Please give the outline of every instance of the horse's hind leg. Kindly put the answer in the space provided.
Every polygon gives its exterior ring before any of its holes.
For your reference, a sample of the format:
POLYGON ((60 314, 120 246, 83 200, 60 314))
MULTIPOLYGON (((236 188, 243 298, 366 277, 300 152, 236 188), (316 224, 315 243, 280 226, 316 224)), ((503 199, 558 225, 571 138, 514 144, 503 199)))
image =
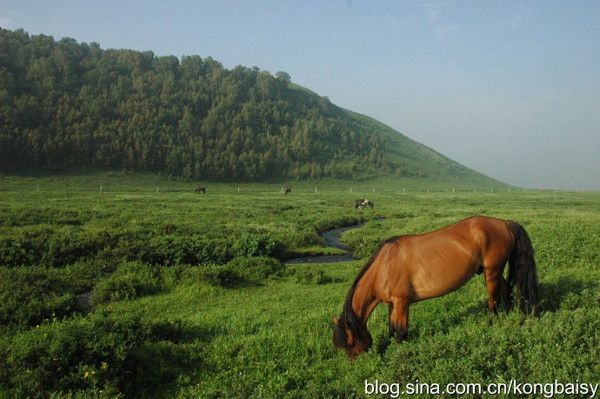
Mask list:
POLYGON ((408 330, 409 302, 408 298, 400 297, 394 297, 392 300, 392 308, 390 316, 390 331, 394 331, 396 339, 399 342, 406 339, 408 330))
POLYGON ((506 310, 510 309, 512 306, 512 293, 508 284, 508 283, 505 278, 501 275, 500 278, 500 283, 501 299, 506 310))
POLYGON ((488 298, 487 307, 490 312, 496 313, 498 305, 503 301, 506 307, 510 307, 510 294, 508 285, 502 274, 503 269, 503 265, 497 266, 488 268, 484 268, 485 281, 488 294, 488 298))

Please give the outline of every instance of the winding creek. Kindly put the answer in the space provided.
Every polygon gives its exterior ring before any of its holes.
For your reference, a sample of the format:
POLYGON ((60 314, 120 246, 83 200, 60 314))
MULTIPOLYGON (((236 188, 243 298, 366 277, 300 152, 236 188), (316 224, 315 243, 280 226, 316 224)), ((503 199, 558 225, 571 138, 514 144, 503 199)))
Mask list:
POLYGON ((340 237, 346 231, 362 227, 364 223, 354 225, 347 226, 326 231, 320 234, 324 241, 324 245, 327 247, 333 247, 345 251, 345 254, 333 255, 324 255, 306 256, 289 259, 284 264, 324 263, 330 263, 350 261, 355 259, 353 255, 352 250, 343 244, 340 237))
MULTIPOLYGON (((344 251, 346 253, 335 255, 320 255, 298 257, 286 260, 284 264, 301 264, 332 263, 350 261, 355 259, 353 255, 352 250, 341 242, 341 235, 346 231, 362 227, 365 223, 361 223, 352 225, 325 231, 320 234, 324 241, 324 247, 330 247, 337 248, 344 251)), ((92 291, 88 291, 78 295, 76 299, 78 306, 82 309, 90 309, 91 305, 90 302, 92 291)))

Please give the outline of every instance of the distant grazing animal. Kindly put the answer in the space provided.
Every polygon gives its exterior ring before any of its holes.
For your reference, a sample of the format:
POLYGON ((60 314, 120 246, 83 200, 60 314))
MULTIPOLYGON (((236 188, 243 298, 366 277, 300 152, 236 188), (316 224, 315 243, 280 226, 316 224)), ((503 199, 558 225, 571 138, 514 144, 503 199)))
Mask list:
POLYGON ((287 195, 287 194, 292 192, 292 189, 290 188, 285 188, 285 190, 284 194, 287 195))
POLYGON ((197 193, 201 193, 205 194, 206 192, 206 188, 204 186, 201 186, 197 187, 194 191, 197 193))
POLYGON ((522 311, 533 311, 538 303, 538 279, 531 241, 525 229, 516 222, 481 216, 474 216, 429 233, 392 237, 379 246, 368 262, 359 272, 348 292, 340 318, 333 317, 334 328, 333 341, 335 346, 344 349, 351 359, 368 350, 372 343, 372 338, 367 328, 367 321, 375 307, 382 302, 389 305, 389 333, 399 341, 407 337, 410 304, 423 300, 444 295, 459 288, 475 274, 484 274, 488 296, 487 303, 488 310, 494 313, 501 302, 509 309, 512 305, 512 290, 516 287, 522 311), (508 260, 508 282, 503 276, 503 271, 508 260))
POLYGON ((368 206, 369 208, 373 208, 374 207, 374 203, 365 198, 366 199, 359 199, 355 201, 355 209, 361 209, 368 206))

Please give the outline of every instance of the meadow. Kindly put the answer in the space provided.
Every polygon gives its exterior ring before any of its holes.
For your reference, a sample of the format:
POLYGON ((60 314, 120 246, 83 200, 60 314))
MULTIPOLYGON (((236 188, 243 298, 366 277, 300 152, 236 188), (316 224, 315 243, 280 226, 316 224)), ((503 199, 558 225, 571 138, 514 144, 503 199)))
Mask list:
POLYGON ((205 183, 207 195, 192 192, 199 183, 150 175, 122 173, 73 174, 56 176, 0 176, 0 397, 95 397, 272 398, 364 397, 364 381, 448 383, 455 382, 579 382, 597 383, 600 368, 600 193, 518 189, 500 185, 480 187, 454 182, 387 178, 360 182, 341 181, 252 183, 205 183), (379 242, 393 235, 430 231, 476 213, 519 221, 529 233, 535 249, 541 289, 541 313, 527 316, 515 310, 490 316, 485 309, 486 291, 480 275, 452 294, 412 305, 408 340, 400 344, 387 338, 387 309, 378 308, 368 323, 375 342, 371 351, 352 362, 332 345, 331 317, 338 314, 355 275, 379 242), (359 259, 342 263, 285 265, 284 260, 305 253, 336 253, 324 247, 319 232, 361 222, 363 226, 342 234, 342 240, 359 259), (354 200, 366 197, 376 203, 373 209, 354 210, 354 200), (282 195, 281 186, 292 187, 292 194, 282 195))

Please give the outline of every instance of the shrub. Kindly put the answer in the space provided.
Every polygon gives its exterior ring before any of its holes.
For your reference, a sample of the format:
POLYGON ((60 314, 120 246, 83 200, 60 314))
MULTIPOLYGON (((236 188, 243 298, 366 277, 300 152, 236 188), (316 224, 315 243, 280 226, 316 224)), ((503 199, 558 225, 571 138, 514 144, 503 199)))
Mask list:
POLYGON ((273 258, 259 257, 239 257, 232 260, 225 265, 205 265, 200 268, 200 278, 204 281, 212 285, 228 288, 233 288, 242 285, 253 284, 258 282, 273 275, 280 275, 284 269, 284 265, 278 260, 273 258))
POLYGON ((138 316, 111 316, 106 313, 97 313, 84 318, 78 318, 58 323, 49 324, 14 336, 0 342, 0 362, 4 365, 0 370, 0 389, 14 397, 44 397, 51 393, 67 393, 77 391, 85 396, 102 391, 104 397, 138 396, 140 389, 162 388, 177 376, 176 371, 182 372, 182 365, 189 363, 189 356, 198 356, 164 340, 185 335, 180 324, 166 326, 161 323, 142 322, 138 316), (142 387, 141 381, 148 385, 142 387))
POLYGON ((171 265, 184 264, 197 265, 203 263, 225 263, 233 257, 231 248, 231 244, 224 239, 207 239, 199 237, 165 235, 161 236, 153 237, 149 240, 141 240, 133 243, 120 243, 125 247, 123 253, 129 260, 140 260, 147 263, 165 265, 171 265))
POLYGON ((235 243, 234 248, 237 256, 264 257, 269 257, 282 258, 285 252, 285 248, 281 242, 274 239, 269 234, 259 234, 243 233, 235 243))
POLYGON ((77 260, 93 256, 107 244, 108 235, 91 231, 85 231, 78 227, 68 226, 57 228, 52 228, 48 226, 30 227, 19 229, 7 236, 0 237, 0 265, 12 267, 38 265, 52 267, 61 267, 77 260))
POLYGON ((24 268, 0 268, 0 325, 33 326, 54 318, 61 318, 69 315, 77 310, 76 297, 75 293, 70 293, 68 284, 56 275, 55 271, 31 267, 24 268))
POLYGON ((282 241, 286 243, 288 247, 296 248, 301 247, 313 246, 322 245, 322 239, 314 228, 315 227, 311 225, 301 229, 291 229, 285 232, 280 236, 282 241))
POLYGON ((23 209, 5 210, 0 217, 0 226, 9 226, 11 227, 44 224, 63 225, 80 225, 89 219, 89 215, 83 214, 79 211, 71 210, 62 210, 47 207, 32 209, 27 208, 23 209))
POLYGON ((350 233, 344 236, 344 244, 351 248, 352 248, 354 256, 360 258, 367 258, 371 256, 386 238, 384 237, 370 237, 359 234, 354 234, 350 233))
POLYGON ((240 273, 228 266, 212 265, 202 267, 200 278, 209 284, 226 288, 232 288, 241 285, 247 281, 240 273))
POLYGON ((28 266, 40 263, 49 237, 52 233, 51 228, 38 228, 34 229, 20 230, 8 236, 0 237, 0 264, 10 267, 23 266, 28 266))
POLYGON ((132 299, 141 296, 155 294, 161 290, 160 270, 154 266, 137 262, 129 262, 119 266, 115 272, 99 281, 94 288, 92 292, 91 299, 92 304, 96 305, 102 303, 126 299, 132 299))
POLYGON ((46 250, 41 258, 41 262, 45 265, 55 267, 60 267, 68 264, 80 259, 94 255, 105 245, 101 237, 90 232, 84 231, 80 229, 66 228, 62 228, 54 231, 54 233, 48 238, 46 250))
POLYGON ((237 272, 242 276, 250 280, 261 280, 273 275, 281 275, 281 273, 284 269, 284 265, 278 259, 263 257, 250 257, 246 256, 244 257, 239 257, 232 260, 227 264, 228 267, 237 272))

